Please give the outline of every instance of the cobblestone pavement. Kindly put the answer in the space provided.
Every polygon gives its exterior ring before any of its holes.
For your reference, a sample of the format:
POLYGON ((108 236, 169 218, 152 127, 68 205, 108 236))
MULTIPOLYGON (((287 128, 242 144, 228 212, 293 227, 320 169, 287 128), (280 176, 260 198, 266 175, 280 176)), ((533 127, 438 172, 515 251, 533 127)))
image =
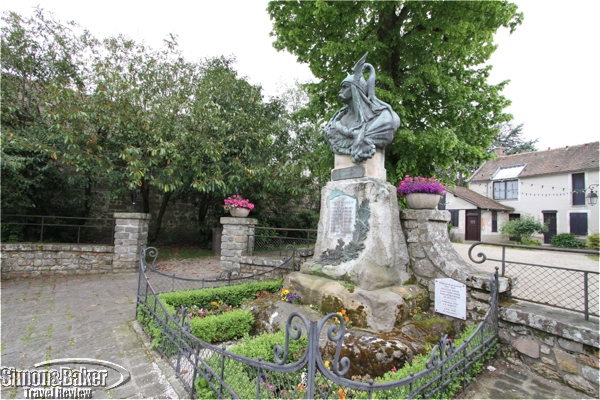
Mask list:
MULTIPOLYGON (((63 277, 50 277, 2 281, 1 287, 1 340, 1 366, 22 369, 32 368, 35 363, 58 358, 92 358, 119 364, 131 373, 131 381, 111 391, 95 390, 93 398, 180 398, 181 387, 170 367, 154 352, 149 350, 133 329, 132 322, 135 318, 135 304, 138 273, 112 274, 63 277)), ((0 394, 2 398, 24 398, 24 391, 4 387, 0 394)))

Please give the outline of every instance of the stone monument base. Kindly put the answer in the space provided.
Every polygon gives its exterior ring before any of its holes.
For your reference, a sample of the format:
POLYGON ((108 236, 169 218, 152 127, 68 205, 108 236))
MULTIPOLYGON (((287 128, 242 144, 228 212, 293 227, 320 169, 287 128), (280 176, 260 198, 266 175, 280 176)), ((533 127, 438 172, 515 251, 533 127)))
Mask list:
POLYGON ((411 278, 408 269, 408 253, 404 236, 400 224, 397 190, 393 185, 377 179, 367 178, 358 178, 330 182, 322 189, 320 218, 313 260, 310 264, 305 263, 302 267, 303 272, 349 283, 366 290, 375 290, 393 286, 400 286, 411 278))
POLYGON ((299 294, 304 304, 318 305, 323 313, 346 311, 345 315, 349 317, 352 326, 370 329, 379 332, 388 332, 399 325, 409 317, 409 313, 418 306, 425 310, 429 304, 429 299, 427 290, 416 285, 394 286, 376 290, 367 290, 327 278, 295 272, 288 275, 284 281, 284 287, 299 294))

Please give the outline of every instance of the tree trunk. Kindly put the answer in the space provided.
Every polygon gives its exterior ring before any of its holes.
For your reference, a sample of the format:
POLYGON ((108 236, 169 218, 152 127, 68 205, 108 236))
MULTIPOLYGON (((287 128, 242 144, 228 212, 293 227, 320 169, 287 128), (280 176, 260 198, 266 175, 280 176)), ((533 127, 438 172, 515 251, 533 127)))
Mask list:
POLYGON ((212 195, 206 193, 200 195, 198 210, 198 231, 203 233, 207 236, 207 232, 204 231, 203 226, 206 216, 209 207, 213 199, 212 195))
POLYGON ((169 200, 173 192, 168 192, 163 194, 159 211, 156 222, 155 228, 147 240, 152 243, 156 241, 160 232, 162 223, 162 219, 166 211, 169 200))
POLYGON ((150 190, 148 182, 145 178, 142 182, 142 184, 141 191, 143 199, 143 213, 150 213, 150 208, 149 199, 150 201, 149 194, 149 190, 150 190))

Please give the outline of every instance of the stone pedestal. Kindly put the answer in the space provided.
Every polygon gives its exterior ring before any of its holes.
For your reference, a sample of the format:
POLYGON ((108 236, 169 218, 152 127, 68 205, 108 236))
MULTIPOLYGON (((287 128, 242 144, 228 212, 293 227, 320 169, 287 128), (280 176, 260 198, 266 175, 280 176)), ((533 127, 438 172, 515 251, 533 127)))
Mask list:
POLYGON ((148 230, 148 226, 150 214, 142 213, 114 213, 115 223, 114 245, 113 270, 116 272, 121 269, 134 269, 138 267, 140 249, 147 244, 148 230))
POLYGON ((230 271, 235 271, 239 273, 240 269, 240 262, 243 257, 252 255, 254 246, 252 242, 254 239, 254 228, 259 221, 254 218, 221 217, 220 222, 223 227, 221 239, 221 260, 220 264, 221 270, 225 272, 230 271))
POLYGON ((374 290, 402 284, 409 279, 407 250, 400 224, 396 188, 392 185, 380 180, 369 178, 358 178, 330 182, 322 189, 321 202, 321 209, 317 240, 312 264, 305 263, 302 268, 302 272, 347 282, 366 290, 374 290))
MULTIPOLYGON (((386 180, 385 157, 384 153, 382 149, 378 149, 373 157, 358 165, 363 166, 365 171, 363 176, 378 179, 385 182, 386 180)), ((350 155, 345 155, 335 154, 334 163, 334 168, 332 171, 332 180, 334 175, 334 171, 345 168, 348 168, 358 166, 351 161, 350 155)))

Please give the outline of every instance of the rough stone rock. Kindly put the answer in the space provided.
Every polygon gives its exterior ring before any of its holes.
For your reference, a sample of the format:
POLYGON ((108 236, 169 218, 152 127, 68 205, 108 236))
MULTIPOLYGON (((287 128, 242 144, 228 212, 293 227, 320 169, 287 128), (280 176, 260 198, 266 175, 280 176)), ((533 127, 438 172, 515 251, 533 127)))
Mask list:
POLYGON ((541 359, 544 364, 551 365, 553 366, 557 364, 554 361, 554 360, 544 357, 541 358, 541 359))
POLYGON ((534 363, 529 366, 533 371, 544 377, 548 379, 553 380, 560 382, 562 381, 561 375, 558 372, 555 367, 550 366, 545 364, 534 363))
POLYGON ((545 345, 541 345, 540 349, 541 353, 548 355, 551 353, 551 349, 547 346, 545 345))
POLYGON ((366 290, 356 286, 348 285, 344 286, 339 282, 326 278, 296 272, 288 275, 284 282, 285 287, 297 292, 302 298, 304 302, 317 305, 325 312, 337 312, 345 309, 353 324, 358 327, 367 327, 378 332, 388 332, 401 323, 408 313, 407 305, 402 296, 396 293, 389 288, 376 290, 366 290))
POLYGON ((567 340, 562 338, 558 338, 558 344, 564 349, 570 351, 579 353, 583 353, 583 344, 569 340, 567 340))
POLYGON ((590 356, 583 354, 578 354, 578 359, 583 363, 593 368, 598 369, 599 369, 599 362, 598 358, 591 356, 590 356))
POLYGON ((573 374, 578 374, 579 370, 576 357, 561 350, 557 348, 553 350, 557 361, 558 367, 563 371, 573 374))
POLYGON ((575 375, 571 375, 565 374, 564 377, 564 381, 570 386, 575 389, 583 392, 591 396, 596 396, 598 392, 596 388, 595 388, 584 378, 580 376, 575 375))
POLYGON ((585 365, 581 367, 581 375, 582 375, 588 380, 595 383, 597 386, 600 382, 600 378, 598 369, 590 368, 589 366, 585 365))
POLYGON ((537 360, 540 356, 540 347, 539 343, 532 339, 524 337, 520 337, 512 342, 512 346, 516 349, 521 353, 526 355, 537 360))
POLYGON ((407 247, 398 216, 399 212, 396 187, 380 180, 369 178, 358 178, 338 181, 331 181, 322 189, 321 202, 321 209, 314 260, 315 264, 311 269, 310 273, 351 282, 360 287, 367 290, 375 290, 391 286, 401 285, 411 277, 408 267, 409 261, 407 247), (370 217, 368 219, 369 228, 364 243, 364 248, 358 252, 358 258, 335 265, 319 263, 319 259, 326 250, 333 251, 338 245, 338 238, 329 236, 330 198, 336 191, 340 191, 347 195, 355 198, 359 207, 365 200, 369 200, 370 217))

